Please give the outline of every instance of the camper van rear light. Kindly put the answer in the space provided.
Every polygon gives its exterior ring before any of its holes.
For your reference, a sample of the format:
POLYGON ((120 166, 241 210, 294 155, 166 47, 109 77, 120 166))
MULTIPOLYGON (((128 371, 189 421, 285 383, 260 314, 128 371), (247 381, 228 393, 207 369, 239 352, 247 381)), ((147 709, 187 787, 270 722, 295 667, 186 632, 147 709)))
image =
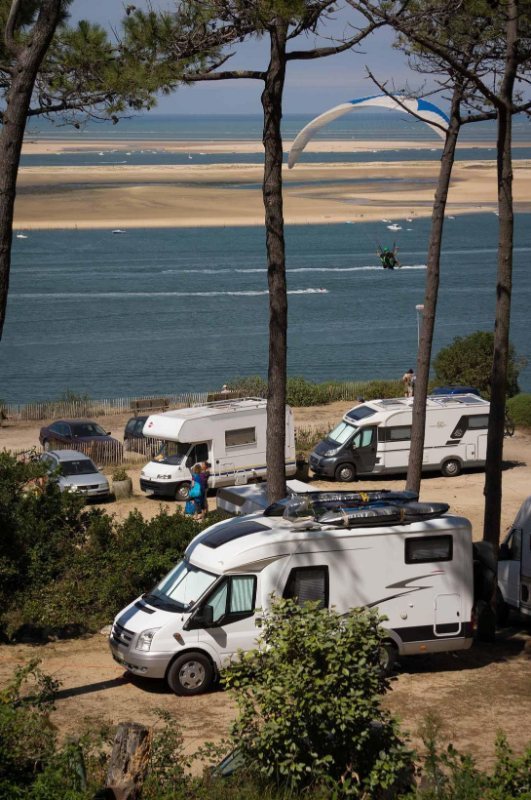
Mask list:
POLYGON ((136 645, 135 649, 140 650, 145 652, 150 651, 151 645, 154 637, 159 628, 144 630, 139 636, 136 645))

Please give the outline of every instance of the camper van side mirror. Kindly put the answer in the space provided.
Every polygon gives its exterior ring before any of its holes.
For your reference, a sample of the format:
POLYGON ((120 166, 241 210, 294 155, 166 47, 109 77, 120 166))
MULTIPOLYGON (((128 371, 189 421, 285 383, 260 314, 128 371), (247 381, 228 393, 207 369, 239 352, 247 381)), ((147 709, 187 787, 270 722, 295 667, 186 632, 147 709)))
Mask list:
POLYGON ((499 552, 499 557, 498 555, 499 560, 510 560, 511 556, 510 549, 507 543, 503 543, 500 545, 499 552))
POLYGON ((191 616, 186 626, 187 629, 191 630, 201 628, 208 628, 213 627, 214 623, 213 614, 213 607, 209 605, 204 605, 196 610, 191 616))

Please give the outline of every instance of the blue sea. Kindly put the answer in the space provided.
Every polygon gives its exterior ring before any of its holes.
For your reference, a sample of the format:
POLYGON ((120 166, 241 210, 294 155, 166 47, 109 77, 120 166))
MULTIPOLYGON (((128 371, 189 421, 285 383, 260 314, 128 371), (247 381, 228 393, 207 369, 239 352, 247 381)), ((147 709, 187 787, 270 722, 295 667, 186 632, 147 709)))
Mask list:
MULTIPOLYGON (((186 229, 130 229, 120 236, 105 230, 65 230, 20 232, 13 244, 13 264, 7 320, 0 348, 0 397, 7 402, 26 402, 56 398, 67 389, 99 398, 216 389, 236 376, 267 373, 268 298, 264 232, 262 227, 186 229)), ((415 364, 418 332, 416 305, 423 302, 429 220, 393 220, 401 230, 389 232, 386 221, 359 224, 297 225, 286 227, 289 304, 289 373, 313 380, 360 380, 398 377, 415 364), (392 244, 396 238, 402 269, 383 271, 374 252, 378 244, 392 244)), ((460 335, 493 328, 496 278, 497 217, 491 212, 449 218, 446 222, 434 353, 460 335)), ((257 139, 260 134, 260 118, 170 118, 127 120, 129 130, 100 126, 80 132, 88 138, 109 138, 109 155, 114 137, 129 138, 139 163, 154 163, 134 145, 135 139, 257 139)), ((521 374, 521 388, 531 392, 531 349, 529 341, 531 214, 517 215, 511 338, 518 355, 529 359, 521 374)), ((391 138, 380 115, 371 115, 362 138, 391 138)), ((286 120, 287 137, 296 133, 309 118, 286 120)), ((522 158, 529 126, 523 123, 516 133, 522 158)), ((54 136, 54 131, 43 127, 30 135, 54 136)), ((352 136, 352 131, 343 120, 342 137, 352 136)), ((69 154, 57 158, 57 163, 93 163, 68 161, 69 154)), ((55 135, 64 139, 68 130, 60 128, 55 135)), ((490 157, 478 149, 477 158, 490 157)), ((403 129, 395 138, 404 139, 403 129)))
MULTIPOLYGON (((141 229, 114 236, 110 231, 56 231, 28 232, 27 239, 15 239, 8 317, 0 352, 1 397, 13 402, 55 398, 66 388, 100 397, 215 389, 235 376, 267 373, 268 304, 264 233, 262 228, 141 229)), ((377 265, 374 242, 390 240, 385 223, 290 226, 286 230, 289 303, 289 373, 317 381, 397 377, 415 363, 417 343, 417 306, 423 299, 429 220, 416 220, 392 235, 399 237, 402 269, 386 272, 377 265)), ((494 214, 462 216, 447 221, 435 345, 435 350, 474 330, 492 330, 495 304, 496 247, 496 218, 494 214)), ((518 354, 530 358, 529 319, 531 288, 528 265, 531 252, 531 215, 517 216, 511 337, 518 354)), ((531 390, 531 372, 528 366, 521 375, 522 388, 531 390)))

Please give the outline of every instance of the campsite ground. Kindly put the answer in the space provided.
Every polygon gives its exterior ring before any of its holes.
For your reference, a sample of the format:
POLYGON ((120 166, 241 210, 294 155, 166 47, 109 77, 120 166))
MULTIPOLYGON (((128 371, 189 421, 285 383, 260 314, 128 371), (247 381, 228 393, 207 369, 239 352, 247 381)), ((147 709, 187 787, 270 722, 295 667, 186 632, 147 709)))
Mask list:
MULTIPOLYGON (((392 690, 385 699, 386 705, 401 718, 416 745, 418 727, 427 711, 435 712, 443 721, 447 736, 459 749, 471 752, 483 765, 491 760, 496 731, 501 728, 506 731, 511 747, 520 752, 529 740, 529 720, 531 716, 531 630, 513 619, 511 626, 500 632, 495 644, 477 644, 467 652, 403 658, 392 690)), ((226 734, 235 712, 234 703, 226 692, 218 690, 212 694, 194 698, 177 698, 163 684, 133 679, 111 660, 104 632, 89 637, 40 645, 26 643, 0 646, 0 685, 5 684, 15 667, 34 657, 42 659, 42 668, 60 681, 61 685, 53 720, 61 735, 77 733, 86 728, 128 720, 155 725, 159 707, 169 712, 183 730, 187 751, 192 752, 207 740, 218 740, 226 734)), ((481 538, 484 474, 476 470, 452 479, 434 475, 423 480, 421 499, 449 502, 452 511, 466 516, 472 520, 475 539, 481 538)), ((518 430, 513 438, 506 440, 504 455, 502 533, 510 525, 523 499, 531 492, 531 434, 518 430)), ((136 491, 132 499, 106 504, 106 510, 121 519, 136 507, 147 517, 156 514, 162 504, 142 495, 137 484, 142 461, 134 461, 129 469, 136 491)), ((0 449, 22 450, 38 443, 39 423, 23 422, 0 428, 0 449)), ((335 403, 327 406, 294 410, 297 425, 317 425, 327 430, 339 419, 350 403, 335 403)), ((115 435, 123 430, 125 418, 112 417, 98 421, 115 435)), ((365 488, 403 487, 404 480, 362 481, 365 488)), ((318 482, 319 487, 338 485, 318 482)), ((176 503, 164 504, 174 509, 176 503)))

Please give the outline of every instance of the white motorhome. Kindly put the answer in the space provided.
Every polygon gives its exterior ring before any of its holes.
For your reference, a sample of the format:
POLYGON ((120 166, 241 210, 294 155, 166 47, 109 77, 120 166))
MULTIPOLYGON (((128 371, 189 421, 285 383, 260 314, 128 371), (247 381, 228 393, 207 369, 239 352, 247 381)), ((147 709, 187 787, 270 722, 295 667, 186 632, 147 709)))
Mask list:
MULTIPOLYGON (((413 398, 392 398, 363 402, 346 413, 341 421, 314 449, 309 458, 309 466, 317 477, 347 482, 362 476, 403 473, 407 470, 411 435, 413 398)), ((463 468, 484 466, 486 458, 487 433, 490 404, 475 394, 428 396, 426 406, 426 422, 423 464, 424 471, 439 471, 446 476, 457 476, 463 468)))
POLYGON ((387 618, 385 659, 389 668, 396 655, 467 649, 471 645, 473 622, 473 555, 471 527, 467 519, 446 514, 448 505, 415 503, 413 493, 385 492, 312 492, 303 499, 281 501, 262 512, 221 522, 200 533, 188 546, 183 560, 149 592, 136 599, 116 616, 110 636, 110 646, 114 659, 135 675, 164 679, 178 695, 204 692, 237 651, 255 648, 261 624, 274 595, 303 602, 312 600, 343 614, 356 607, 377 607, 387 618))
MULTIPOLYGON (((266 476, 266 445, 267 401, 259 398, 243 398, 222 400, 188 408, 152 415, 147 419, 143 429, 144 436, 162 440, 161 450, 141 469, 140 488, 148 494, 183 499, 187 498, 192 478, 190 468, 198 462, 208 461, 211 465, 210 489, 222 486, 246 484, 266 476)), ((290 476, 296 473, 295 436, 292 409, 286 405, 286 446, 285 451, 286 475, 290 476)))
POLYGON ((506 622, 510 609, 516 610, 527 619, 531 619, 531 497, 528 497, 523 503, 506 538, 500 548, 498 562, 498 583, 497 612, 498 620, 502 623, 506 622))

